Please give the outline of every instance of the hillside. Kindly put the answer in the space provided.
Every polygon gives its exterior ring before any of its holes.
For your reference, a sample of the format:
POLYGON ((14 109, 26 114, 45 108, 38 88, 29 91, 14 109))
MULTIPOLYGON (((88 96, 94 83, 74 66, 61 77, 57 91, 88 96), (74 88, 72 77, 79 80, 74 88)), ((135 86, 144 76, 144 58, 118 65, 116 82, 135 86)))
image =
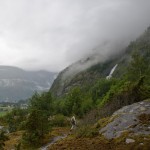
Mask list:
POLYGON ((47 90, 45 91, 49 90, 50 87, 56 75, 56 73, 49 72, 45 71, 26 71, 22 69, 16 67, 8 66, 0 66, 0 101, 15 101, 29 98, 35 91, 41 92, 47 90))
POLYGON ((129 150, 133 149, 140 150, 148 150, 150 147, 150 142, 149 144, 150 136, 150 100, 140 102, 136 103, 124 107, 115 112, 114 113, 111 117, 101 119, 94 125, 90 128, 87 126, 81 130, 81 129, 77 132, 79 132, 76 136, 74 135, 70 135, 66 138, 62 140, 60 139, 57 143, 50 145, 48 149, 51 150, 57 150, 57 149, 61 150, 65 149, 80 150, 87 150, 85 149, 92 150, 98 150, 102 149, 107 150, 129 150))
POLYGON ((150 45, 150 26, 142 35, 133 42, 130 43, 128 47, 127 47, 123 50, 119 54, 108 59, 104 61, 105 60, 98 60, 94 61, 95 56, 94 55, 89 57, 89 58, 82 60, 79 61, 71 65, 62 71, 54 81, 50 90, 54 96, 59 97, 63 96, 64 95, 69 92, 70 89, 76 86, 80 86, 82 88, 90 86, 94 84, 98 79, 102 78, 106 78, 109 74, 112 68, 117 64, 118 64, 113 74, 113 77, 115 77, 119 78, 123 76, 130 61, 131 61, 131 57, 132 53, 136 50, 140 53, 146 58, 150 57, 149 53, 150 53, 149 49, 150 45))
POLYGON ((99 79, 107 76, 112 68, 118 63, 121 63, 125 58, 118 59, 118 58, 111 59, 105 62, 96 63, 95 65, 89 65, 90 67, 83 67, 87 64, 90 64, 90 62, 92 58, 86 58, 88 59, 78 61, 65 69, 61 72, 60 72, 58 76, 54 81, 50 90, 54 96, 59 97, 63 96, 66 93, 72 88, 76 86, 80 86, 82 87, 84 85, 88 86, 94 83, 99 79), (83 68, 79 70, 77 70, 75 69, 79 67, 83 68))

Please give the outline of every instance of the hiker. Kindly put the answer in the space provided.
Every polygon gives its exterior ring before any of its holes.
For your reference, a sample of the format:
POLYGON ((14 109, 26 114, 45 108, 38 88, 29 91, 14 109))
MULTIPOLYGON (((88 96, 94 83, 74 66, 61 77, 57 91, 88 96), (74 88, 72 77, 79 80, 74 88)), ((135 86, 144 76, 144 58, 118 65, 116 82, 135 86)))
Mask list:
POLYGON ((71 124, 72 126, 70 130, 71 132, 74 128, 75 130, 76 124, 76 120, 74 116, 71 118, 71 124))

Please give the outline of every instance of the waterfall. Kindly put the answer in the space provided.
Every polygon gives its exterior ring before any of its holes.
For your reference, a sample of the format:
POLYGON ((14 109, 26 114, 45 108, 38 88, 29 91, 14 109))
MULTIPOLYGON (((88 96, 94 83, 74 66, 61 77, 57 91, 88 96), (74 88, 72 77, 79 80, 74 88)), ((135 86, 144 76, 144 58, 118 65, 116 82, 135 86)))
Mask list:
POLYGON ((117 64, 111 69, 110 73, 106 78, 106 79, 110 79, 112 76, 112 75, 117 67, 119 65, 117 64))

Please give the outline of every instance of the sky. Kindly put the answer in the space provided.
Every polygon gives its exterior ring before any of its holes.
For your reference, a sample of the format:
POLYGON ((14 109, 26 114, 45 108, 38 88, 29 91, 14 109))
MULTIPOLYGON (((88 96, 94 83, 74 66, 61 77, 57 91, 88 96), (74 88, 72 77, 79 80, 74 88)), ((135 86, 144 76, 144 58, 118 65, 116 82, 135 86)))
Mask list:
POLYGON ((17 66, 27 70, 45 70, 58 72, 73 63, 94 53, 106 57, 110 57, 111 55, 120 51, 132 41, 136 39, 139 35, 143 33, 150 24, 150 0, 0 0, 0 65, 6 65, 17 66))

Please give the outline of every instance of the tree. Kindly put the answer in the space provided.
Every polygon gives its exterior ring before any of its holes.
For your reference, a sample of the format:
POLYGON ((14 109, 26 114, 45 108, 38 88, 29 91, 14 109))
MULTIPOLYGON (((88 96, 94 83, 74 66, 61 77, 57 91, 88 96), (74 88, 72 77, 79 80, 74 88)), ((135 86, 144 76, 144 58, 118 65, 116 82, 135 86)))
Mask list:
POLYGON ((24 142, 30 145, 34 145, 36 146, 41 143, 41 141, 44 136, 49 130, 49 124, 47 116, 43 111, 34 109, 34 110, 31 111, 26 123, 26 131, 23 136, 23 140, 26 141, 24 142))
POLYGON ((98 99, 102 99, 110 89, 112 85, 113 85, 117 83, 117 80, 115 79, 108 80, 104 79, 101 79, 92 87, 91 92, 92 99, 94 104, 96 104, 96 103, 98 99))
POLYGON ((26 122, 26 130, 23 136, 23 142, 29 145, 36 146, 40 145, 45 134, 49 131, 50 127, 48 119, 51 114, 52 116, 53 106, 52 100, 51 93, 47 92, 43 92, 42 94, 35 93, 30 100, 29 111, 29 115, 26 122))
POLYGON ((8 128, 9 132, 14 132, 23 127, 21 127, 23 121, 24 122, 26 120, 27 110, 18 108, 15 108, 5 116, 5 119, 8 125, 8 128))
POLYGON ((146 57, 145 57, 136 50, 133 54, 132 57, 131 63, 130 63, 128 68, 128 72, 127 76, 128 74, 128 79, 131 81, 138 81, 141 77, 146 75, 148 70, 148 65, 150 65, 146 63, 148 63, 146 57))
POLYGON ((66 98, 65 104, 65 108, 67 112, 67 115, 73 114, 73 113, 79 116, 83 115, 82 114, 81 106, 82 104, 82 100, 81 96, 82 97, 80 88, 76 87, 72 89, 68 94, 66 98))
POLYGON ((50 92, 43 92, 41 95, 37 93, 35 93, 32 97, 29 102, 30 103, 29 108, 29 109, 33 110, 32 109, 40 110, 47 114, 48 116, 52 114, 53 110, 53 106, 52 97, 50 92))

